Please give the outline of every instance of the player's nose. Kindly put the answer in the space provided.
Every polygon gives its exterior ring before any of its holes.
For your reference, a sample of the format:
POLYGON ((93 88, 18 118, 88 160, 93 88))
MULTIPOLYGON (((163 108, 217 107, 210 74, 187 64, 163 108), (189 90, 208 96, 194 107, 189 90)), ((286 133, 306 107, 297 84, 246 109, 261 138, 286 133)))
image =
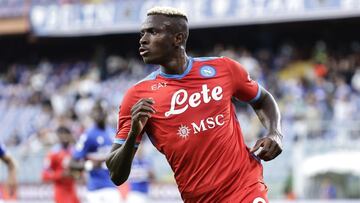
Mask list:
POLYGON ((145 34, 140 38, 139 43, 141 45, 150 43, 149 42, 149 40, 147 34, 145 34))

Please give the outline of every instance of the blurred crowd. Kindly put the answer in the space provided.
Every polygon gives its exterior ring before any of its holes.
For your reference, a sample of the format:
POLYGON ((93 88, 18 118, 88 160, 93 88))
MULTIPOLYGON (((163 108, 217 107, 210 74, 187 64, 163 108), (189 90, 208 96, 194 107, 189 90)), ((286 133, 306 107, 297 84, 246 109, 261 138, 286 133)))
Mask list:
MULTIPOLYGON (((56 141, 53 131, 59 126, 68 126, 77 138, 91 125, 90 111, 97 101, 102 101, 108 112, 108 124, 116 129, 118 107, 126 90, 157 67, 146 66, 137 58, 125 58, 118 55, 109 55, 106 59, 105 67, 101 67, 91 60, 85 61, 63 61, 59 62, 43 59, 36 64, 11 64, 0 76, 0 122, 7 127, 0 130, 2 139, 8 146, 21 145, 23 150, 37 151, 52 146, 56 141)), ((228 56, 240 62, 249 71, 250 75, 273 94, 279 102, 282 112, 285 135, 288 141, 302 136, 311 139, 338 139, 359 138, 360 129, 356 129, 360 120, 360 46, 358 42, 349 45, 347 51, 329 51, 326 43, 319 41, 314 46, 309 53, 299 49, 290 44, 282 44, 277 50, 263 49, 251 51, 242 47, 227 47, 223 45, 216 45, 212 51, 205 53, 192 52, 192 56, 228 56)), ((251 141, 262 135, 263 129, 255 114, 242 103, 236 103, 239 108, 238 117, 243 127, 246 140, 251 141)))
POLYGON ((57 5, 78 4, 96 4, 108 2, 113 1, 114 0, 0 0, 0 18, 5 19, 7 18, 22 17, 27 15, 30 7, 33 5, 57 5))
POLYGON ((0 5, 1 5, 5 8, 10 9, 14 8, 17 6, 29 5, 34 4, 61 4, 59 5, 68 4, 83 4, 98 3, 102 3, 111 1, 115 1, 113 0, 0 0, 0 5))
MULTIPOLYGON (((297 46, 286 43, 282 45, 276 50, 262 49, 252 52, 242 48, 235 48, 219 46, 214 49, 212 55, 219 55, 228 56, 237 60, 249 71, 250 75, 275 96, 279 104, 282 113, 284 129, 288 142, 303 137, 314 139, 340 139, 340 140, 356 138, 360 137, 360 130, 359 125, 360 117, 358 113, 360 110, 360 45, 357 41, 344 47, 346 51, 329 48, 326 43, 322 41, 318 41, 310 50, 304 50, 297 48, 297 46)), ((263 130, 251 108, 240 108, 239 117, 248 139, 252 139, 256 137, 262 136, 263 130), (249 117, 252 118, 249 123, 249 117)))
POLYGON ((107 108, 109 117, 108 122, 111 127, 116 128, 118 107, 124 93, 129 86, 140 80, 144 74, 136 72, 144 67, 140 66, 140 61, 132 60, 125 60, 120 57, 114 56, 109 56, 107 64, 106 71, 90 61, 72 61, 57 63, 44 60, 35 65, 15 64, 11 65, 6 72, 1 74, 0 91, 0 120, 9 127, 1 131, 3 141, 8 145, 17 145, 21 144, 30 145, 25 147, 37 152, 45 147, 51 147, 56 141, 53 131, 60 126, 69 126, 77 138, 93 123, 90 117, 90 112, 94 105, 98 101, 102 101, 103 105, 107 108), (102 76, 105 71, 105 76, 102 76))

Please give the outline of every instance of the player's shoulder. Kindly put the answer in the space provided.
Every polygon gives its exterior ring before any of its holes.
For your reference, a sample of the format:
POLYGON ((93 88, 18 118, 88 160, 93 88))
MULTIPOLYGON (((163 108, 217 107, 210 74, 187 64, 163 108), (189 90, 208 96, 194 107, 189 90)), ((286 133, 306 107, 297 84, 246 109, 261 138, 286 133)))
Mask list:
POLYGON ((152 84, 157 82, 159 74, 160 74, 160 69, 157 69, 157 70, 151 73, 139 81, 128 89, 127 90, 124 95, 124 99, 131 101, 136 101, 144 95, 142 94, 146 94, 148 91, 152 84))
POLYGON ((210 73, 210 77, 212 72, 214 74, 222 72, 224 73, 229 71, 229 69, 232 65, 231 59, 227 57, 223 56, 220 56, 216 57, 194 57, 195 68, 196 67, 201 70, 200 71, 202 75, 207 77, 210 73))
POLYGON ((98 127, 94 125, 94 126, 91 127, 86 130, 85 133, 80 136, 84 138, 81 139, 90 139, 97 136, 98 133, 99 135, 99 131, 100 131, 98 127))
POLYGON ((133 87, 136 88, 141 88, 142 86, 143 85, 149 82, 155 81, 158 77, 160 73, 160 69, 158 69, 154 71, 148 75, 144 78, 137 82, 133 87))
POLYGON ((193 61, 196 62, 214 62, 221 61, 225 58, 222 56, 213 56, 209 57, 193 57, 193 61))
POLYGON ((54 156, 62 150, 62 148, 60 144, 56 144, 50 148, 48 155, 50 156, 54 156))
POLYGON ((156 69, 158 70, 154 71, 142 79, 132 86, 126 91, 125 96, 132 98, 132 97, 134 98, 139 96, 140 92, 143 92, 148 89, 150 83, 154 83, 157 80, 160 73, 160 69, 156 69))
POLYGON ((193 57, 193 59, 194 63, 207 64, 211 63, 212 64, 221 63, 224 59, 224 57, 222 56, 207 56, 205 57, 193 57))
POLYGON ((231 62, 231 59, 227 57, 223 56, 218 56, 216 57, 194 57, 193 60, 197 67, 210 66, 217 68, 219 68, 223 69, 223 68, 228 66, 229 62, 231 62))

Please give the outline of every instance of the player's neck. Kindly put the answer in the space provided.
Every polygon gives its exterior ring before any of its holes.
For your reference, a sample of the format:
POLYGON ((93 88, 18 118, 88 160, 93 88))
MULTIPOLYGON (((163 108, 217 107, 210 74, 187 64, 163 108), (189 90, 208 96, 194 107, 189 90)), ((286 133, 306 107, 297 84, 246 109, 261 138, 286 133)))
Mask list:
POLYGON ((186 69, 188 64, 188 57, 185 51, 181 51, 174 57, 173 57, 167 62, 163 64, 161 64, 161 70, 163 73, 170 74, 174 75, 175 74, 179 75, 185 72, 186 69))

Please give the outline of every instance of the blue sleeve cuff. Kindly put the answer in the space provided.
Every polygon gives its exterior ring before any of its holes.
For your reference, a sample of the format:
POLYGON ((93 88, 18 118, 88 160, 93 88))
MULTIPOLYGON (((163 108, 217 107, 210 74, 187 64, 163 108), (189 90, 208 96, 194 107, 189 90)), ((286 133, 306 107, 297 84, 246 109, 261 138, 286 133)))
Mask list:
POLYGON ((126 140, 124 139, 115 138, 114 141, 114 143, 119 144, 121 145, 125 143, 126 140))
MULTIPOLYGON (((116 138, 115 138, 113 143, 120 144, 121 145, 125 143, 126 139, 116 138)), ((137 148, 138 148, 139 144, 140 143, 136 143, 134 147, 137 148)))
POLYGON ((256 96, 247 103, 254 103, 255 102, 260 98, 261 94, 261 87, 262 86, 258 85, 258 90, 256 96))

